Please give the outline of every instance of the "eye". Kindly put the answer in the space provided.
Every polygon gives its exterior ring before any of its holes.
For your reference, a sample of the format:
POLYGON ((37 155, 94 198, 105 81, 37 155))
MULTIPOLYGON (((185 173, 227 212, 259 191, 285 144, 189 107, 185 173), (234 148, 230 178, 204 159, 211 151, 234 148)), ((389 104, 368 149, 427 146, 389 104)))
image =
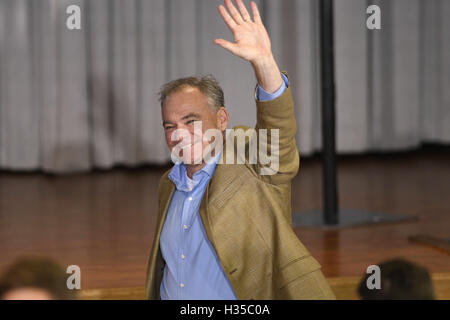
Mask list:
POLYGON ((197 120, 190 120, 185 123, 187 124, 192 124, 197 120))
POLYGON ((174 126, 168 125, 169 126, 165 126, 164 128, 167 132, 167 130, 171 130, 174 129, 174 126))

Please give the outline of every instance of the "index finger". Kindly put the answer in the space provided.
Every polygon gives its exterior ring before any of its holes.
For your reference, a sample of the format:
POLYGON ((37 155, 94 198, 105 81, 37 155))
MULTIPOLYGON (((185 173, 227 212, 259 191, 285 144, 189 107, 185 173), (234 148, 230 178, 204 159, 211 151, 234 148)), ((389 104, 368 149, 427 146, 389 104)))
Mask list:
POLYGON ((219 5, 218 9, 220 14, 227 25, 232 31, 237 25, 233 18, 229 15, 227 11, 223 5, 219 5))

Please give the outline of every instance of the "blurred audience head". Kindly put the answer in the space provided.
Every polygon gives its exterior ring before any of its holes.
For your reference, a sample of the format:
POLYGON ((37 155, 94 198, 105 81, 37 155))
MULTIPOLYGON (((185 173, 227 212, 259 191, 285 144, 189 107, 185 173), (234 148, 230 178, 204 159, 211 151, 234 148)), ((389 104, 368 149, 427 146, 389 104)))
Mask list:
POLYGON ((19 259, 8 268, 3 274, 0 279, 0 299, 7 300, 58 300, 75 299, 75 293, 68 289, 66 283, 68 275, 62 267, 50 258, 38 257, 25 257, 19 259))
POLYGON ((435 299, 431 277, 427 269, 421 266, 403 259, 393 259, 379 264, 381 285, 381 289, 369 289, 367 285, 367 279, 372 275, 368 274, 360 281, 358 290, 359 296, 364 300, 430 300, 435 299))

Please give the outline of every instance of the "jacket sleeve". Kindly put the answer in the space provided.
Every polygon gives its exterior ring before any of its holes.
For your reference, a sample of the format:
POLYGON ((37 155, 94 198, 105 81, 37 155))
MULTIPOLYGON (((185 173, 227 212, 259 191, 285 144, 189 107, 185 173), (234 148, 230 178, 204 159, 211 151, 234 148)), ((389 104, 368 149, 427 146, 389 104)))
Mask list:
MULTIPOLYGON (((294 106, 290 85, 282 95, 273 100, 267 101, 260 101, 256 100, 257 112, 257 123, 255 127, 258 144, 258 160, 255 166, 255 170, 262 180, 274 184, 278 184, 289 183, 292 178, 297 174, 299 167, 299 153, 297 149, 295 137, 297 128, 294 111, 294 106), (266 129, 266 134, 262 129, 266 129)), ((288 74, 283 72, 286 76, 288 74)))

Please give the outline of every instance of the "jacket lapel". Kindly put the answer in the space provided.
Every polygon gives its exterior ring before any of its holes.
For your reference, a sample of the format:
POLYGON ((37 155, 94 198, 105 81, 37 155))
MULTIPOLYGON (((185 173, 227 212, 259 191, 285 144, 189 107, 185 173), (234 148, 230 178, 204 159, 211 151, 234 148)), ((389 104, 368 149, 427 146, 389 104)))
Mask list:
POLYGON ((167 175, 166 176, 162 183, 161 190, 160 188, 159 210, 157 226, 157 233, 158 237, 160 236, 162 229, 172 197, 175 190, 175 186, 173 182, 169 179, 167 175))
POLYGON ((159 286, 162 280, 164 267, 164 263, 160 249, 159 244, 162 230, 167 213, 170 202, 176 186, 168 178, 168 172, 167 172, 161 182, 159 190, 159 202, 158 209, 159 207, 157 226, 149 263, 147 274, 146 289, 146 294, 148 299, 160 299, 159 286))

